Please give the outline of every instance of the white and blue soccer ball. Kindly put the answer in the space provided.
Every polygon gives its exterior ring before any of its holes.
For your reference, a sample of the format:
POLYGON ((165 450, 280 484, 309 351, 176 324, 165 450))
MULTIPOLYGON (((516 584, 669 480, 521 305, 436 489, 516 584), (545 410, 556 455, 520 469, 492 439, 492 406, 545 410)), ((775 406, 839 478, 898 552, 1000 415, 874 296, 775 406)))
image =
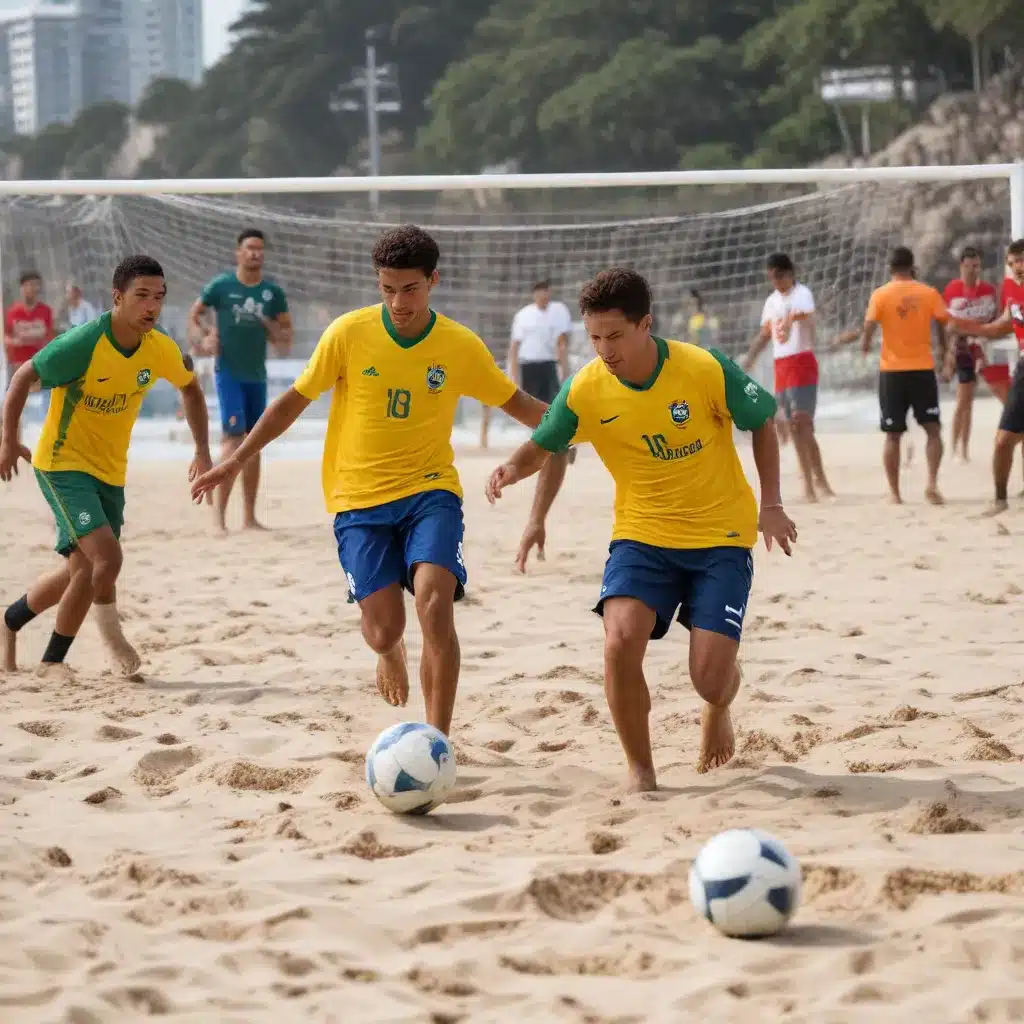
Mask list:
POLYGON ((368 752, 366 760, 366 780, 375 796, 390 811, 401 814, 424 814, 443 803, 451 793, 456 781, 456 767, 455 754, 447 737, 435 727, 422 723, 406 722, 389 727, 378 736, 368 752))
POLYGON ((764 832, 753 829, 734 829, 720 833, 702 847, 691 867, 689 878, 690 897, 694 908, 724 934, 731 937, 752 938, 775 934, 783 928, 798 906, 801 893, 801 872, 799 862, 789 854, 779 840, 764 832))

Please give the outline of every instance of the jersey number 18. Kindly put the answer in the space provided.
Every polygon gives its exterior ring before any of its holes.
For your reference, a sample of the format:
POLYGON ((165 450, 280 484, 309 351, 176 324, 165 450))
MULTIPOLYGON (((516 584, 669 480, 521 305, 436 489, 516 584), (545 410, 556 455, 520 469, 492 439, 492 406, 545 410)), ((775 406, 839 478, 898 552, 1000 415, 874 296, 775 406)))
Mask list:
POLYGON ((405 419, 409 417, 411 396, 409 391, 405 389, 388 389, 387 396, 387 404, 386 415, 388 418, 405 419))

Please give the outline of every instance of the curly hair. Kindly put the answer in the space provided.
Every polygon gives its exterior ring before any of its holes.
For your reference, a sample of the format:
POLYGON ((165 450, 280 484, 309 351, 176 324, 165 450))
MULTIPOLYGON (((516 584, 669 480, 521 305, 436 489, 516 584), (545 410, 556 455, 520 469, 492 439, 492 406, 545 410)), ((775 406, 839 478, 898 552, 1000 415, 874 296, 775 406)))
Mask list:
POLYGON ((419 270, 427 277, 431 276, 436 269, 439 259, 439 248, 434 239, 422 229, 414 225, 404 225, 385 232, 377 241, 372 252, 372 261, 375 270, 385 269, 394 270, 419 270))
POLYGON ((581 290, 579 302, 581 315, 618 311, 634 325, 650 314, 652 302, 650 288, 645 278, 635 271, 623 268, 613 268, 601 272, 581 290))

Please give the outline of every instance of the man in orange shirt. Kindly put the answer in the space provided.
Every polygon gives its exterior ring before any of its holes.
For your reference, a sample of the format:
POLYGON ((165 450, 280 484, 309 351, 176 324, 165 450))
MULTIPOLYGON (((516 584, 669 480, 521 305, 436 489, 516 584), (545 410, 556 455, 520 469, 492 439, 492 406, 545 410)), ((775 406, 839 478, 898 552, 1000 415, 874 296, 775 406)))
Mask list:
POLYGON ((913 253, 908 247, 898 247, 893 250, 890 261, 891 280, 872 294, 860 338, 865 355, 870 350, 876 330, 881 326, 882 336, 879 385, 881 429, 885 434, 883 462, 892 502, 902 503, 899 479, 901 438, 907 429, 907 415, 910 410, 927 435, 926 452, 928 479, 925 496, 931 504, 943 504, 938 487, 938 473, 943 453, 938 387, 932 343, 933 322, 937 327, 944 365, 947 345, 945 326, 952 319, 938 290, 916 280, 913 253))

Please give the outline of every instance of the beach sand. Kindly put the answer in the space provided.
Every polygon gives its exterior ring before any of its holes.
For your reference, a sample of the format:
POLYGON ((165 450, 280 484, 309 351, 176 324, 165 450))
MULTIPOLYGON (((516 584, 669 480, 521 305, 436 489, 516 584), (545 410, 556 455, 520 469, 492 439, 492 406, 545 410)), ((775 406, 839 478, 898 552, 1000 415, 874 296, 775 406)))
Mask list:
MULTIPOLYGON (((183 462, 132 464, 120 600, 127 632, 145 656, 144 682, 111 678, 91 620, 71 653, 77 683, 41 684, 28 672, 3 678, 0 711, 0 1020, 92 1024, 154 1017, 195 1022, 626 1022, 631 1021, 948 1022, 1024 1020, 1024 639, 1021 628, 1024 509, 1019 501, 1001 521, 973 519, 988 498, 993 402, 979 404, 972 465, 944 465, 945 508, 924 504, 921 434, 901 509, 885 505, 878 435, 826 436, 822 446, 839 499, 825 506, 789 505, 801 533, 793 559, 759 549, 742 653, 746 680, 737 703, 738 753, 731 765, 700 777, 695 772, 699 705, 687 679, 687 633, 677 626, 648 653, 660 793, 625 796, 621 755, 603 700, 600 621, 592 614, 610 530, 611 482, 590 449, 583 451, 552 514, 548 560, 517 576, 511 562, 533 486, 518 487, 491 510, 481 487, 498 454, 460 453, 466 500, 469 595, 457 612, 464 664, 452 740, 458 752, 459 788, 445 807, 421 820, 390 816, 363 783, 364 753, 382 727, 423 715, 418 692, 404 711, 383 705, 338 564, 315 463, 268 462, 262 511, 271 533, 212 537, 209 510, 190 506, 183 462), (731 826, 759 826, 777 835, 804 864, 804 904, 783 936, 753 943, 721 938, 687 903, 688 862, 707 838, 731 826)), ((1 584, 5 604, 53 560, 51 521, 30 474, 3 492, 1 584)), ((22 631, 22 665, 38 660, 53 623, 50 613, 22 631)), ((785 453, 787 494, 798 494, 790 450, 785 453)), ((418 661, 419 629, 409 625, 410 659, 418 661)))

